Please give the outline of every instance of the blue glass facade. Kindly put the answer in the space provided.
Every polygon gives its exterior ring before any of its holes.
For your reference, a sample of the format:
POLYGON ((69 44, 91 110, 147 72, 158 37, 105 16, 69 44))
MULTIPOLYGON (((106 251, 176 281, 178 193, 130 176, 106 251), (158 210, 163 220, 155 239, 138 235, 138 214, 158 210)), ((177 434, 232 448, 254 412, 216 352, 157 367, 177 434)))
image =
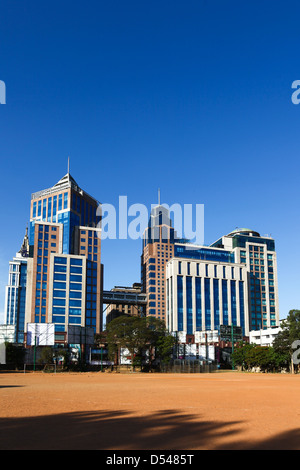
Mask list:
POLYGON ((191 259, 197 260, 201 260, 214 261, 226 263, 234 263, 235 261, 234 253, 229 251, 221 250, 215 250, 211 248, 199 247, 201 248, 190 248, 187 244, 186 246, 177 244, 175 244, 174 249, 174 255, 175 257, 191 259))
POLYGON ((240 326, 242 327, 243 331, 243 335, 245 335, 245 304, 244 287, 244 283, 243 281, 239 281, 239 290, 240 308, 240 326))
POLYGON ((24 339, 25 325, 26 297, 27 275, 27 261, 20 258, 14 260, 16 261, 10 263, 9 272, 9 284, 6 289, 7 302, 5 308, 6 309, 5 314, 6 318, 5 321, 7 325, 16 325, 16 334, 15 341, 19 342, 23 342, 24 339))
MULTIPOLYGON (((167 276, 168 281, 175 276, 176 281, 174 285, 177 289, 177 306, 173 303, 174 300, 169 288, 168 295, 171 295, 170 306, 175 307, 174 315, 177 314, 178 326, 178 331, 185 331, 188 335, 192 335, 197 331, 220 330, 220 325, 229 325, 231 324, 242 327, 245 335, 245 330, 248 325, 244 316, 248 313, 248 309, 245 303, 245 268, 233 266, 226 266, 226 272, 217 263, 209 264, 205 263, 189 262, 188 259, 180 261, 177 259, 169 262, 167 276), (181 270, 178 268, 181 261, 181 270), (204 276, 208 273, 208 277, 204 276)), ((169 328, 174 326, 174 321, 169 317, 169 328)))
POLYGON ((224 325, 228 325, 228 281, 224 279, 222 281, 222 299, 223 317, 223 323, 224 325))
POLYGON ((201 285, 201 278, 196 276, 195 280, 196 300, 196 331, 201 331, 202 329, 202 304, 201 285))
POLYGON ((87 261, 87 278, 86 309, 86 325, 92 327, 96 327, 96 312, 97 290, 97 263, 91 261, 87 261))
POLYGON ((209 278, 205 278, 204 280, 205 294, 205 328, 206 330, 210 330, 211 328, 211 309, 210 298, 211 294, 210 289, 210 280, 209 278))
POLYGON ((182 276, 178 276, 177 279, 177 300, 178 320, 178 331, 183 331, 183 278, 182 276))
POLYGON ((231 318, 232 324, 236 326, 237 324, 237 315, 236 290, 236 281, 232 280, 230 281, 231 287, 231 318))
POLYGON ((214 324, 215 328, 220 326, 220 316, 219 297, 219 283, 218 279, 214 279, 213 282, 213 290, 214 304, 213 302, 214 308, 214 324))
POLYGON ((193 309, 192 300, 193 296, 192 283, 192 277, 188 276, 186 278, 186 301, 187 321, 187 334, 192 334, 194 333, 193 328, 193 309))
POLYGON ((52 320, 55 324, 55 331, 66 331, 66 325, 80 325, 82 322, 83 311, 82 298, 83 288, 82 265, 83 261, 81 258, 77 258, 58 256, 54 256, 54 276, 52 297, 53 299, 52 316, 52 320))

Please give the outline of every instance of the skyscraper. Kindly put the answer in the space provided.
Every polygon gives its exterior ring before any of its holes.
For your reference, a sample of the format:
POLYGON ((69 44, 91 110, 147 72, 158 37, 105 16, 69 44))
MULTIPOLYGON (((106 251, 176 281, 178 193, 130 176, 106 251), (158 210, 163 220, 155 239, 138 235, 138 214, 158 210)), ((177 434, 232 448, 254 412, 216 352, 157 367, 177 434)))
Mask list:
POLYGON ((148 226, 145 230, 143 237, 143 250, 141 260, 141 279, 143 292, 148 293, 148 301, 145 311, 145 315, 151 315, 162 320, 166 321, 166 297, 165 274, 165 268, 167 261, 173 257, 174 251, 174 244, 176 236, 170 217, 168 209, 159 204, 151 210, 148 226))
POLYGON ((9 262, 9 277, 5 292, 5 316, 4 321, 6 325, 15 325, 15 333, 14 342, 23 342, 25 329, 25 318, 26 296, 27 272, 27 264, 29 252, 29 247, 27 230, 20 250, 16 254, 12 261, 9 262))
POLYGON ((258 232, 248 229, 237 229, 227 235, 220 238, 209 247, 175 243, 174 248, 174 256, 167 264, 166 272, 167 290, 167 325, 170 331, 184 332, 191 335, 196 331, 219 330, 221 325, 233 325, 242 327, 244 336, 248 336, 251 330, 279 326, 278 288, 277 277, 277 263, 274 240, 269 237, 261 237, 258 232))
POLYGON ((233 325, 242 327, 244 337, 249 334, 248 309, 248 291, 247 287, 248 277, 247 269, 245 265, 236 260, 235 255, 232 251, 221 248, 215 248, 190 244, 178 244, 175 247, 174 257, 167 264, 166 271, 167 293, 167 326, 170 331, 186 333, 188 335, 194 335, 196 331, 220 330, 220 325, 233 325))
POLYGON ((245 228, 241 229, 237 229, 216 241, 212 246, 219 247, 229 250, 235 253, 236 261, 245 265, 248 273, 249 320, 249 329, 253 330, 275 326, 279 326, 279 308, 278 289, 277 266, 277 257, 275 249, 275 241, 271 237, 261 236, 258 232, 245 228))
POLYGON ((103 269, 101 263, 101 230, 98 225, 99 219, 97 211, 99 205, 98 201, 80 188, 69 172, 52 187, 32 194, 31 200, 28 242, 28 256, 26 260, 26 314, 24 319, 25 327, 27 323, 54 323, 56 335, 62 340, 66 339, 69 325, 76 325, 86 327, 92 327, 95 333, 102 331, 102 295, 103 269))
POLYGON ((141 259, 143 292, 148 293, 148 301, 145 315, 152 315, 163 320, 170 331, 180 331, 190 335, 198 331, 219 329, 221 324, 241 326, 244 335, 249 335, 249 331, 279 325, 279 317, 277 274, 277 263, 274 240, 269 237, 261 237, 258 232, 248 229, 238 229, 219 239, 210 246, 199 246, 177 238, 167 209, 159 204, 152 211, 143 239, 143 250, 141 259))

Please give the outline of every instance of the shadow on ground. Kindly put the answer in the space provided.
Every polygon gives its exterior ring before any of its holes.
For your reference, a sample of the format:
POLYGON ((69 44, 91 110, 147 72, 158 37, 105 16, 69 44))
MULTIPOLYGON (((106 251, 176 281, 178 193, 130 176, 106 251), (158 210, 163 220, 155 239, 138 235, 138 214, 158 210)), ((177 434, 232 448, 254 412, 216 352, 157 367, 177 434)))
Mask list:
POLYGON ((274 437, 266 441, 249 442, 243 441, 242 430, 243 422, 215 422, 201 421, 198 415, 184 414, 175 410, 164 410, 150 415, 138 417, 132 415, 128 412, 115 412, 109 411, 70 413, 47 416, 19 418, 10 418, 0 419, 0 450, 148 450, 195 450, 199 449, 220 450, 300 450, 300 428, 274 437))

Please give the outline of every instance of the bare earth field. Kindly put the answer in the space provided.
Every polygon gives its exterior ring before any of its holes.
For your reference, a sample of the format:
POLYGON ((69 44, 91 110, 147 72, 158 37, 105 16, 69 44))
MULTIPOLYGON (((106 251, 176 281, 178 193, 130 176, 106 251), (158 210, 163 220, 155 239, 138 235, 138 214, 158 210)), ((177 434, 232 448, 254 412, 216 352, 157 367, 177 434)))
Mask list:
POLYGON ((300 450, 300 375, 270 374, 249 374, 229 371, 209 374, 146 374, 74 373, 0 373, 0 450, 7 450, 205 450, 245 450, 252 449, 300 450))

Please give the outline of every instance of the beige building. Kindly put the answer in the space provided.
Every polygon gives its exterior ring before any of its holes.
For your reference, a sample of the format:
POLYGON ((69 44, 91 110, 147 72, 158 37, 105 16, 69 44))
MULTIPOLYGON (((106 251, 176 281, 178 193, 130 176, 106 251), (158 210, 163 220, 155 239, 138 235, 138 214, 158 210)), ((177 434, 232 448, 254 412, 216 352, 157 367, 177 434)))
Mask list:
POLYGON ((93 328, 95 333, 101 332, 103 327, 102 316, 103 267, 101 263, 101 230, 98 225, 97 212, 99 202, 81 189, 69 173, 51 188, 33 194, 31 200, 29 236, 29 256, 27 262, 27 280, 26 313, 25 323, 54 323, 56 336, 62 338, 66 336, 69 325, 81 326, 93 328))
POLYGON ((143 241, 143 250, 141 258, 142 291, 146 293, 148 298, 145 315, 151 315, 166 322, 166 264, 174 255, 174 241, 175 233, 169 217, 169 212, 164 206, 158 205, 152 210, 148 226, 144 232, 143 241))
POLYGON ((110 292, 118 293, 122 294, 126 293, 127 303, 118 303, 112 304, 114 303, 108 305, 106 311, 106 324, 118 317, 122 315, 139 316, 143 313, 142 307, 140 305, 128 302, 128 294, 133 294, 133 297, 141 293, 141 283, 134 283, 131 287, 115 286, 110 292))

